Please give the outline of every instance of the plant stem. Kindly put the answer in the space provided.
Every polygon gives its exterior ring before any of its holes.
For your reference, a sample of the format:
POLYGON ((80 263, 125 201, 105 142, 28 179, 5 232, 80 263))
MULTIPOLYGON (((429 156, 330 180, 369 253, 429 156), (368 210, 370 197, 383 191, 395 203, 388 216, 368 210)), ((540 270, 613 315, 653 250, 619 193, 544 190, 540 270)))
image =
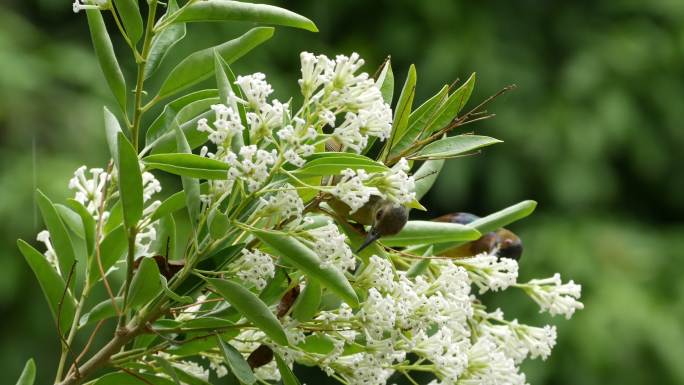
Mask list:
POLYGON ((134 149, 138 150, 139 135, 141 120, 144 111, 142 104, 143 89, 145 77, 145 64, 149 54, 153 32, 153 25, 155 20, 157 4, 157 0, 153 0, 150 4, 148 14, 141 58, 136 60, 138 65, 135 93, 134 115, 133 122, 131 126, 131 132, 134 149))
MULTIPOLYGON (((61 354, 59 362, 55 379, 55 383, 59 382, 62 376, 67 356, 70 351, 69 346, 72 344, 77 332, 78 324, 83 307, 88 293, 88 289, 89 283, 87 282, 82 292, 76 307, 70 330, 65 343, 62 344, 61 354)), ((74 365, 77 365, 76 361, 74 365)))

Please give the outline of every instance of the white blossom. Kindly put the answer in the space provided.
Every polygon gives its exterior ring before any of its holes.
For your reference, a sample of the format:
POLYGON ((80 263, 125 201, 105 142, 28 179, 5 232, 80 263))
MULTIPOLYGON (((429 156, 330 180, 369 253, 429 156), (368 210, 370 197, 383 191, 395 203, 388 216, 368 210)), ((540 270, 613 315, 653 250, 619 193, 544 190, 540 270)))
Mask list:
POLYGON ((45 244, 46 250, 44 253, 46 259, 56 270, 60 274, 61 274, 57 256, 51 242, 50 238, 50 234, 48 230, 43 230, 37 234, 37 240, 45 244))
POLYGON ((244 96, 250 108, 254 110, 258 110, 267 103, 267 98, 273 91, 271 85, 266 82, 264 73, 257 72, 251 75, 243 76, 238 76, 235 82, 241 89, 244 96))
POLYGON ((337 226, 330 221, 325 225, 308 230, 308 234, 314 241, 313 249, 320 258, 322 268, 333 267, 343 270, 353 270, 356 265, 356 261, 349 246, 347 245, 345 236, 341 234, 337 226))
POLYGON ((584 305, 578 301, 581 295, 581 285, 575 284, 572 280, 565 284, 562 283, 560 274, 556 273, 553 277, 542 279, 535 279, 531 280, 526 284, 520 285, 527 293, 541 308, 540 312, 547 311, 552 315, 563 315, 569 320, 577 309, 584 309, 584 305))
POLYGON ((257 212, 258 216, 276 218, 276 222, 283 219, 301 218, 304 207, 304 203, 292 184, 286 183, 278 191, 266 198, 260 197, 261 206, 257 212))
POLYGON ((75 190, 75 200, 83 204, 90 214, 96 217, 101 206, 105 195, 104 189, 110 176, 101 168, 93 168, 89 170, 90 177, 86 177, 86 166, 80 166, 74 173, 74 177, 71 178, 68 185, 69 189, 75 190))
POLYGON ((78 13, 82 10, 93 9, 98 9, 98 10, 102 7, 107 4, 107 0, 74 0, 72 7, 74 13, 78 13))
POLYGON ((215 113, 215 119, 213 123, 213 129, 208 123, 207 119, 203 118, 198 121, 197 128, 198 131, 208 133, 208 139, 213 143, 219 146, 225 146, 226 141, 236 135, 241 135, 244 127, 236 110, 231 107, 228 107, 222 104, 216 104, 211 106, 212 109, 215 113))
POLYGON ((507 258, 500 258, 493 253, 482 253, 475 256, 464 259, 456 260, 455 263, 467 269, 471 281, 478 286, 480 294, 487 292, 489 290, 496 291, 503 290, 516 283, 518 272, 518 265, 515 260, 507 258))
POLYGON ((396 203, 403 204, 409 203, 415 199, 415 181, 413 177, 408 175, 410 168, 407 161, 402 157, 391 169, 387 171, 380 177, 373 178, 368 184, 377 188, 381 196, 396 203))
POLYGON ((258 250, 253 250, 243 249, 241 258, 236 262, 236 275, 243 281, 253 284, 259 290, 263 289, 266 285, 268 279, 273 277, 275 273, 275 265, 271 256, 258 250))
POLYGON ((526 385, 526 380, 525 375, 519 372, 518 368, 512 359, 507 357, 498 347, 496 343, 487 337, 481 337, 471 347, 468 353, 468 367, 463 375, 457 383, 467 385, 497 385, 501 384, 520 385, 526 385))
POLYGON ((363 182, 370 178, 369 177, 365 170, 361 169, 355 171, 349 168, 342 171, 342 178, 333 188, 331 192, 332 194, 341 200, 351 208, 351 213, 354 213, 366 203, 368 202, 372 194, 377 194, 377 189, 375 188, 365 186, 363 182))
POLYGON ((303 52, 300 54, 302 78, 298 82, 305 98, 309 98, 321 85, 330 82, 334 64, 335 63, 323 55, 316 56, 308 52, 303 52))
POLYGON ((251 192, 260 188, 269 176, 269 167, 276 163, 277 153, 274 149, 270 152, 260 149, 255 145, 250 145, 241 147, 239 153, 240 161, 234 153, 229 152, 225 159, 231 166, 228 171, 229 187, 236 181, 241 180, 247 184, 247 189, 251 192))

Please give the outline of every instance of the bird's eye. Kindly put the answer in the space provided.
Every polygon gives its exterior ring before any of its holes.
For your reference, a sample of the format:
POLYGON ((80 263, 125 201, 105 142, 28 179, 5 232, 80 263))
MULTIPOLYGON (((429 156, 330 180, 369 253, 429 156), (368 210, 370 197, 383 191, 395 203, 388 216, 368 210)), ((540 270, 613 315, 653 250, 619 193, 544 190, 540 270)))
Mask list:
POLYGON ((381 218, 383 215, 383 210, 378 210, 376 213, 376 220, 382 219, 381 218))

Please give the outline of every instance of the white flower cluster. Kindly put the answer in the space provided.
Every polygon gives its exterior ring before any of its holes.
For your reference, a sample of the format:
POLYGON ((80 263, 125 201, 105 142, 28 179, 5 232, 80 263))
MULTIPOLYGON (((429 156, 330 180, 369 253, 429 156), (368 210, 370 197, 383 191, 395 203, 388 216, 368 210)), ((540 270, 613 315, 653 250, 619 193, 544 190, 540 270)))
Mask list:
POLYGON ((336 225, 329 221, 326 225, 318 227, 308 230, 308 236, 313 239, 313 249, 321 259, 321 267, 326 268, 331 266, 341 270, 353 270, 356 266, 356 261, 354 256, 346 241, 346 237, 341 233, 336 225))
POLYGON ((515 260, 507 258, 500 258, 494 254, 482 253, 473 257, 454 261, 457 264, 464 267, 468 272, 470 280, 479 288, 479 293, 482 294, 490 290, 495 291, 504 290, 510 286, 515 284, 518 276, 518 265, 515 260))
POLYGON ((91 177, 86 177, 87 166, 81 166, 74 172, 74 176, 70 180, 68 185, 69 189, 75 190, 75 195, 74 199, 83 205, 92 216, 97 217, 101 205, 102 205, 105 194, 104 188, 108 180, 112 179, 102 168, 93 168, 87 171, 91 177))
MULTIPOLYGON (((341 151, 362 152, 367 145, 369 137, 376 137, 382 140, 386 139, 391 131, 392 113, 390 106, 384 102, 379 88, 366 72, 358 72, 364 62, 355 52, 350 56, 339 55, 333 59, 304 52, 301 54, 302 76, 299 82, 305 103, 294 114, 289 103, 282 103, 277 100, 268 100, 274 90, 262 72, 236 78, 235 84, 239 89, 240 96, 229 90, 227 104, 217 104, 212 106, 215 117, 211 123, 205 118, 198 120, 197 130, 207 134, 208 140, 217 148, 212 153, 208 147, 202 147, 201 155, 226 162, 231 166, 228 181, 208 181, 211 193, 202 197, 206 201, 230 191, 237 178, 247 184, 249 192, 261 188, 271 168, 289 163, 296 167, 302 167, 318 146, 329 139, 341 144, 341 151), (236 136, 241 136, 245 129, 249 134, 244 138, 250 140, 242 147, 231 144, 236 136), (244 108, 244 118, 239 117, 244 108)), ((386 189, 382 192, 399 201, 405 201, 408 181, 406 175, 393 170, 380 185, 386 189)))
POLYGON ((525 284, 518 285, 540 306, 541 311, 547 311, 552 315, 563 315, 569 320, 576 310, 583 309, 583 304, 577 300, 581 297, 581 285, 575 284, 572 280, 565 284, 562 283, 560 274, 556 273, 552 277, 544 279, 534 279, 525 284))
POLYGON ((275 266, 271 256, 258 250, 251 250, 243 249, 241 258, 235 263, 236 275, 242 280, 252 284, 260 290, 265 287, 268 279, 273 277, 275 273, 275 266))
POLYGON ((294 223, 298 223, 302 216, 304 208, 304 203, 294 187, 290 184, 286 182, 279 190, 272 194, 267 198, 260 197, 261 206, 257 213, 260 217, 269 217, 275 220, 273 223, 277 223, 282 220, 289 219, 294 219, 294 223))

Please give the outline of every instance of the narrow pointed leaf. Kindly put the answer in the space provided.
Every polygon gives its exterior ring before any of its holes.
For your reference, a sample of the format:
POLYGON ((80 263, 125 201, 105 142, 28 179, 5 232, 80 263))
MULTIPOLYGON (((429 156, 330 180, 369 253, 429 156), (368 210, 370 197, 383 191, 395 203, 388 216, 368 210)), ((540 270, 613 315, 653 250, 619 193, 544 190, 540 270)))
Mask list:
MULTIPOLYGON (((185 37, 186 33, 186 27, 185 23, 175 23, 165 28, 159 33, 154 36, 151 43, 150 50, 144 69, 145 79, 149 78, 159 67, 161 63, 176 43, 177 43, 185 37)), ((177 0, 169 0, 165 16, 173 13, 178 10, 177 0)))
POLYGON ((424 137, 425 137, 436 131, 448 126, 451 121, 456 118, 458 114, 468 101, 472 93, 475 83, 476 75, 474 72, 458 89, 451 94, 446 102, 439 109, 436 114, 436 118, 430 122, 430 125, 426 128, 424 137))
POLYGON ((364 156, 350 153, 332 152, 327 153, 317 153, 312 155, 304 166, 294 172, 296 175, 305 177, 314 176, 336 175, 348 168, 355 170, 360 169, 364 169, 370 173, 383 172, 390 170, 385 165, 364 156))
POLYGON ((115 55, 113 47, 108 33, 100 11, 95 9, 87 9, 86 12, 89 27, 94 48, 99 63, 109 87, 114 95, 122 110, 126 110, 126 82, 115 55))
POLYGON ((141 262, 131 282, 130 291, 127 307, 135 309, 144 305, 156 297, 162 290, 160 279, 160 273, 156 261, 152 258, 144 257, 141 262))
POLYGON ((172 364, 160 355, 155 355, 154 358, 160 366, 162 368, 163 372, 170 376, 173 381, 175 385, 181 385, 181 382, 179 378, 175 368, 171 365, 172 364))
MULTIPOLYGON (((186 176, 181 176, 182 185, 186 195, 186 205, 193 228, 196 226, 199 215, 200 207, 200 190, 199 181, 194 178, 186 176)), ((178 125, 174 123, 178 153, 182 153, 191 154, 191 149, 183 132, 178 125)))
POLYGON ((394 117, 392 127, 392 132, 390 136, 389 141, 386 146, 385 151, 391 153, 391 151, 398 142, 404 135, 408 127, 409 118, 412 110, 413 98, 414 100, 417 76, 415 66, 411 65, 408 72, 407 78, 402 89, 400 96, 394 111, 394 117))
POLYGON ((315 32, 319 31, 312 21, 305 17, 285 9, 265 4, 255 4, 243 2, 223 0, 208 0, 197 2, 184 8, 174 22, 222 21, 240 21, 293 27, 315 32))
POLYGON ((250 385, 255 383, 256 379, 249 365, 240 352, 230 344, 224 341, 217 335, 217 341, 224 358, 225 362, 229 367, 233 375, 239 380, 241 384, 245 384, 250 385))
POLYGON ((118 137, 119 163, 118 165, 119 175, 119 188, 123 211, 124 222, 127 228, 134 228, 142 217, 143 207, 143 191, 142 178, 138 159, 137 152, 123 134, 119 132, 118 137))
POLYGON ((418 160, 425 159, 439 159, 450 158, 471 153, 481 148, 503 142, 497 139, 485 136, 473 135, 468 134, 466 135, 460 135, 444 138, 431 143, 422 148, 418 153, 409 158, 418 160))
POLYGON ((154 168, 178 175, 196 178, 226 180, 229 167, 227 163, 193 154, 176 153, 174 154, 162 154, 152 155, 142 159, 149 168, 154 168))
MULTIPOLYGON (((100 259, 104 273, 106 274, 111 267, 120 259, 121 259, 127 250, 127 235, 123 225, 119 225, 105 236, 101 243, 99 248, 100 252, 100 259)), ((94 284, 102 278, 99 265, 97 259, 97 252, 93 252, 89 265, 89 273, 91 285, 94 284)))
POLYGON ((479 238, 481 234, 476 230, 470 226, 458 224, 426 221, 408 221, 400 233, 396 235, 382 238, 382 243, 391 246, 408 246, 418 244, 430 244, 454 241, 464 241, 475 240, 479 238))
POLYGON ((351 285, 341 271, 332 266, 324 268, 321 267, 321 262, 318 255, 295 238, 285 234, 278 233, 259 230, 253 230, 252 233, 269 246, 279 252, 279 255, 291 264, 305 273, 309 278, 319 281, 320 284, 326 287, 336 294, 352 307, 357 307, 359 303, 358 298, 351 285))
POLYGON ((92 256, 94 248, 95 242, 95 238, 96 222, 93 217, 82 204, 74 199, 68 199, 67 204, 72 210, 78 214, 80 218, 82 223, 87 250, 87 255, 92 256))
POLYGON ((445 160, 443 159, 438 159, 434 160, 428 160, 423 163, 414 174, 415 186, 416 200, 422 199, 432 187, 437 179, 443 167, 445 160))
MULTIPOLYGON (((215 74, 217 85, 219 92, 220 102, 225 105, 230 105, 231 96, 231 92, 241 99, 246 100, 240 88, 236 83, 236 77, 227 62, 216 52, 214 52, 215 66, 215 74)), ((244 130, 242 136, 234 136, 231 142, 231 147, 234 152, 238 153, 240 148, 245 144, 249 142, 249 134, 248 130, 244 130)), ((233 107, 237 108, 240 120, 245 127, 248 125, 245 108, 243 104, 239 103, 235 103, 233 107)))
POLYGON ((405 149, 414 144, 429 125, 436 119, 437 113, 440 107, 448 99, 448 86, 444 86, 438 93, 426 101, 414 111, 410 114, 409 118, 408 127, 401 137, 395 139, 396 143, 393 147, 392 151, 389 155, 395 156, 405 149))
POLYGON ((27 361, 21 374, 15 385, 33 385, 35 380, 36 372, 36 366, 34 361, 32 358, 27 361))
POLYGON ((199 100, 214 98, 218 97, 218 91, 215 89, 206 89, 187 94, 168 103, 164 108, 162 112, 152 123, 149 127, 146 133, 146 145, 151 146, 154 141, 159 139, 163 135, 170 133, 173 140, 172 124, 171 123, 182 109, 188 105, 199 100))
POLYGON ((176 93, 210 76, 214 68, 214 51, 217 51, 226 62, 231 63, 241 57, 252 49, 270 38, 274 32, 273 28, 267 27, 259 27, 251 30, 240 37, 226 42, 220 45, 195 52, 187 57, 174 68, 162 84, 156 98, 161 99, 176 93))
POLYGON ((75 212, 66 206, 61 204, 54 204, 54 206, 66 227, 70 230, 72 234, 76 235, 79 239, 85 239, 85 232, 82 221, 79 215, 75 212))
POLYGON ((300 385, 299 381, 285 361, 276 353, 274 355, 279 372, 280 372, 283 385, 300 385))
POLYGON ((239 284, 226 280, 210 278, 204 278, 208 283, 215 288, 220 295, 225 298, 227 302, 237 309, 243 316, 266 334, 270 338, 279 345, 288 346, 288 341, 286 335, 280 323, 271 311, 256 295, 239 284))
POLYGON ((58 260, 61 274, 64 278, 69 273, 75 261, 75 255, 70 237, 69 236, 66 227, 52 202, 39 189, 36 194, 36 201, 43 218, 45 224, 50 234, 50 238, 58 260))
MULTIPOLYGON (((83 315, 79 321, 79 328, 84 326, 98 322, 105 319, 111 318, 117 316, 116 309, 110 297, 93 306, 89 312, 83 315)), ((122 309, 123 303, 123 297, 115 297, 114 300, 118 309, 122 309)))
POLYGON ((17 243, 19 249, 34 273, 38 281, 42 291, 47 301, 54 319, 57 320, 58 313, 61 333, 65 333, 68 329, 74 316, 75 306, 76 302, 70 292, 65 292, 65 282, 57 273, 54 268, 47 260, 45 256, 23 240, 18 240, 17 243), (60 302, 62 302, 60 314, 60 302), (64 293, 64 300, 61 299, 64 293))
POLYGON ((114 4, 122 22, 123 23, 126 34, 134 45, 139 41, 143 34, 143 21, 138 4, 138 0, 113 0, 114 4))
POLYGON ((134 376, 124 372, 114 372, 106 374, 95 381, 91 385, 164 385, 175 385, 173 381, 169 379, 145 373, 138 373, 134 376))
POLYGON ((105 137, 109 148, 110 154, 116 165, 120 164, 119 163, 118 144, 118 137, 119 133, 122 133, 122 130, 118 120, 115 115, 111 113, 107 107, 103 107, 104 115, 105 137))
POLYGON ((315 280, 309 280, 305 287, 297 298, 292 308, 292 314, 295 319, 301 322, 305 322, 311 320, 316 313, 320 305, 322 293, 320 283, 315 280))
POLYGON ((391 61, 387 60, 381 72, 375 82, 376 87, 379 87, 385 103, 391 104, 393 96, 394 90, 394 78, 391 65, 391 61))

